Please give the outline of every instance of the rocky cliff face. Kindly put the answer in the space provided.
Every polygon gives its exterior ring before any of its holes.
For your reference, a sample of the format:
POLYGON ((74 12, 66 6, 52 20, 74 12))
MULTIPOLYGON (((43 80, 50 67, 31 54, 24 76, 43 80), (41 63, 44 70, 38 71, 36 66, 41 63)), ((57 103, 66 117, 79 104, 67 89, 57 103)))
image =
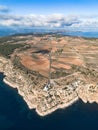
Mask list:
MULTIPOLYGON (((98 76, 97 65, 97 58, 95 54, 97 54, 97 44, 93 43, 92 47, 92 41, 91 40, 75 38, 76 39, 69 37, 61 37, 57 39, 54 38, 51 42, 52 48, 50 48, 50 44, 48 40, 47 39, 51 37, 49 36, 44 36, 44 40, 43 37, 34 37, 28 36, 32 40, 27 40, 27 43, 25 43, 25 46, 19 47, 21 48, 15 48, 14 52, 10 55, 10 58, 4 56, 0 56, 0 72, 4 72, 5 78, 4 77, 4 82, 5 82, 11 86, 18 89, 19 94, 23 96, 24 100, 27 102, 28 106, 32 109, 36 109, 37 113, 42 116, 46 115, 60 108, 64 108, 67 107, 77 101, 80 97, 85 103, 88 102, 92 103, 93 102, 98 102, 98 84, 97 80, 98 76), (88 42, 91 42, 91 43, 88 44, 88 42), (49 52, 52 51, 52 53, 49 52), (84 43, 87 42, 86 44, 84 43), (91 51, 94 50, 93 52, 91 51)), ((18 37, 18 44, 19 42, 19 38, 22 39, 20 38, 22 37, 18 37)), ((12 44, 11 47, 13 47, 12 44)), ((16 43, 15 46, 16 47, 16 43)))
MULTIPOLYGON (((8 84, 13 87, 17 88, 20 95, 22 95, 24 99, 27 103, 30 108, 35 108, 39 115, 40 114, 42 116, 46 115, 60 108, 67 107, 78 100, 80 97, 86 104, 86 102, 90 102, 90 103, 94 102, 98 102, 98 84, 94 83, 88 82, 87 81, 81 72, 78 72, 66 77, 58 79, 52 80, 51 81, 51 87, 48 91, 48 89, 45 89, 45 80, 43 83, 42 87, 38 89, 35 88, 37 87, 34 87, 33 83, 24 72, 20 70, 15 68, 11 62, 11 61, 2 57, 0 57, 0 70, 5 73, 3 74, 7 77, 4 78, 4 82, 8 84)), ((40 84, 40 81, 37 83, 40 84)))

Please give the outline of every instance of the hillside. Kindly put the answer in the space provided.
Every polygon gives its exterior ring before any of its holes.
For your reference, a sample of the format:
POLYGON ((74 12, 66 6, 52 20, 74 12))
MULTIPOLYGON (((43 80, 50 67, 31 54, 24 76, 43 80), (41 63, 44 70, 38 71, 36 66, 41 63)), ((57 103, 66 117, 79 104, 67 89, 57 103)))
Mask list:
POLYGON ((49 114, 57 109, 66 107, 70 105, 76 101, 80 98, 85 102, 98 102, 98 84, 97 80, 98 76, 98 39, 91 38, 73 37, 63 36, 52 34, 43 35, 39 34, 34 35, 30 34, 31 35, 21 35, 5 37, 0 38, 0 68, 1 72, 4 72, 5 76, 4 81, 8 84, 13 87, 17 87, 19 94, 23 96, 28 105, 31 109, 35 108, 38 113, 43 116, 49 114))

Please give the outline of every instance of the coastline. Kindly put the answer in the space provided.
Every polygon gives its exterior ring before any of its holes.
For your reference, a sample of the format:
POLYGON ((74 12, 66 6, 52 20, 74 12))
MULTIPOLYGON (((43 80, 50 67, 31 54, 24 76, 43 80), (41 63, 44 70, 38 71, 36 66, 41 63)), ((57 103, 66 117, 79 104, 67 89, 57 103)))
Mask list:
MULTIPOLYGON (((21 59, 22 63, 22 65, 26 67, 24 68, 17 68, 17 64, 16 64, 16 68, 13 63, 18 63, 16 59, 16 62, 11 59, 3 58, 5 57, 0 57, 0 70, 4 73, 5 77, 3 79, 4 82, 13 88, 16 88, 27 104, 30 109, 35 109, 36 112, 41 116, 45 116, 49 114, 50 114, 58 109, 64 109, 80 99, 85 103, 90 102, 90 103, 94 102, 98 103, 98 84, 97 82, 98 74, 96 70, 98 68, 93 68, 93 65, 96 65, 96 59, 92 60, 95 56, 98 52, 96 46, 90 46, 88 45, 92 45, 92 40, 90 44, 85 46, 85 42, 89 42, 88 40, 77 38, 79 39, 71 39, 74 40, 69 42, 70 38, 71 37, 67 37, 65 38, 58 38, 58 42, 57 43, 54 39, 53 41, 54 53, 53 57, 54 59, 53 64, 52 64, 54 68, 53 72, 50 72, 52 76, 49 77, 49 80, 53 81, 48 85, 47 84, 48 78, 47 78, 38 74, 41 72, 47 72, 47 67, 48 65, 49 67, 48 57, 42 53, 46 50, 41 50, 37 52, 35 50, 34 55, 36 57, 31 57, 32 52, 29 49, 25 50, 18 55, 17 56, 23 58, 21 59), (59 41, 62 46, 60 51, 58 45, 59 41), (59 52, 61 56, 58 60, 57 57, 59 52), (88 57, 88 61, 87 62, 83 59, 88 57), (74 46, 72 49, 71 47, 73 42, 74 42, 74 46), (89 48, 88 51, 85 49, 85 52, 84 49, 85 48, 89 48), (91 65, 94 60, 95 64, 91 65), (80 42, 80 45, 78 45, 78 42, 80 42), (69 63, 67 67, 66 63, 69 63), (35 65, 36 65, 36 68, 33 68, 35 65), (64 50, 61 49, 64 47, 64 50), (31 68, 32 68, 32 72, 30 69, 31 68), (81 46, 81 50, 80 52, 80 48, 81 46), (24 63, 23 59, 25 59, 24 63), (27 61, 28 59, 28 63, 27 65, 27 61), (42 63, 42 67, 41 65, 40 63, 42 63), (46 67, 44 70, 45 65, 46 67), (91 50, 94 49, 94 51, 91 50), (87 53, 90 52, 90 54, 87 53), (25 56, 28 55, 27 57, 25 56), (37 56, 37 61, 36 59, 37 56), (28 66, 30 67, 29 69, 28 66), (41 68, 42 70, 39 69, 41 68)), ((16 55, 18 53, 16 50, 14 55, 16 55)), ((46 48, 47 48, 47 43, 45 40, 46 48)), ((41 48, 44 49, 44 43, 41 48)), ((93 41, 95 44, 96 45, 96 41, 93 41)), ((46 41, 48 37, 45 37, 46 41)), ((50 46, 49 42, 48 46, 50 46)), ((14 56, 12 58, 16 58, 14 56)), ((39 40, 41 40, 40 37, 39 40)))
MULTIPOLYGON (((89 102, 90 103, 96 102, 97 104, 98 100, 97 102, 98 97, 96 93, 97 91, 98 93, 97 89, 95 93, 93 93, 95 95, 91 95, 92 93, 92 90, 91 93, 88 87, 90 87, 92 84, 85 85, 85 87, 81 86, 77 89, 79 90, 76 90, 78 94, 79 95, 75 96, 69 100, 67 99, 68 101, 67 102, 63 102, 63 104, 57 103, 56 105, 49 107, 51 108, 46 108, 45 110, 43 109, 39 109, 40 105, 39 107, 37 106, 39 105, 37 101, 34 105, 29 98, 29 96, 31 96, 31 100, 32 99, 33 99, 32 97, 34 97, 34 95, 25 95, 25 93, 21 91, 19 86, 17 84, 11 83, 4 78, 3 81, 8 85, 14 88, 17 88, 18 90, 18 92, 23 98, 26 102, 29 108, 32 109, 36 109, 34 110, 38 113, 37 114, 43 117, 44 116, 46 116, 50 114, 59 109, 65 109, 76 102, 80 99, 85 103, 89 102), (82 88, 83 90, 80 89, 82 88)), ((48 105, 47 102, 46 105, 48 105)), ((37 96, 36 98, 38 98, 37 96)))
POLYGON ((4 77, 3 82, 11 87, 16 88, 17 88, 19 87, 15 84, 13 84, 9 82, 8 82, 4 77))
POLYGON ((27 103, 27 104, 30 109, 34 108, 35 110, 35 107, 30 103, 32 102, 29 102, 24 94, 24 93, 19 90, 19 86, 13 83, 11 83, 4 78, 3 81, 5 83, 11 87, 16 88, 17 88, 18 92, 23 98, 27 103))
POLYGON ((67 103, 60 105, 57 106, 53 108, 52 109, 42 113, 40 112, 36 109, 37 114, 38 114, 43 117, 53 113, 55 111, 59 109, 65 109, 70 106, 72 105, 80 99, 77 97, 76 98, 72 100, 67 103))
POLYGON ((53 108, 50 109, 45 112, 42 112, 42 113, 28 101, 24 98, 23 94, 20 92, 18 88, 20 88, 15 84, 13 84, 9 82, 8 82, 4 77, 3 82, 10 86, 14 88, 17 88, 20 95, 23 96, 24 99, 27 103, 29 108, 31 109, 35 109, 35 111, 36 111, 38 115, 44 117, 42 116, 46 116, 50 114, 51 114, 58 109, 65 109, 73 104, 79 100, 78 96, 72 100, 71 100, 68 102, 61 105, 61 104, 53 107, 53 108))

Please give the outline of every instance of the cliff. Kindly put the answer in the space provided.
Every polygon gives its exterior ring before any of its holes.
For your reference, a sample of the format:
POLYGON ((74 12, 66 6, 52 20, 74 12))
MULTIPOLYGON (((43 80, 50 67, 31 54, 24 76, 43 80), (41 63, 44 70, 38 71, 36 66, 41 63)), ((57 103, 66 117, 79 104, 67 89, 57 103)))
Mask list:
MULTIPOLYGON (((23 47, 17 48, 10 54, 10 58, 6 57, 2 55, 0 57, 0 72, 3 72, 5 76, 4 81, 6 83, 13 87, 17 88, 20 95, 22 95, 24 99, 27 103, 30 109, 36 109, 37 113, 42 116, 44 116, 51 113, 56 110, 61 108, 65 108, 77 101, 79 98, 85 102, 90 102, 90 103, 94 102, 98 102, 98 84, 97 80, 98 76, 97 69, 97 57, 93 54, 97 53, 97 45, 98 44, 93 43, 93 46, 91 46, 92 44, 87 42, 89 41, 92 42, 91 39, 83 39, 67 37, 63 37, 56 39, 55 38, 51 41, 52 47, 52 60, 50 59, 49 59, 50 53, 50 43, 47 43, 46 39, 51 36, 44 36, 45 39, 43 41, 43 37, 38 37, 34 36, 32 41, 32 39, 29 35, 27 39, 31 39, 31 40, 27 40, 27 43, 23 47), (50 62, 49 60, 51 60, 52 63, 50 67, 50 62), (45 43, 41 45, 41 41, 45 43), (85 49, 85 48, 89 47, 89 50, 85 49), (96 49, 95 51, 91 52, 93 50, 91 49, 96 49), (34 41, 36 41, 36 44, 34 44, 34 41), (87 44, 84 44, 86 40, 87 44), (92 66, 96 65, 94 68, 92 66), (72 40, 71 42, 68 40, 72 40), (79 44, 75 44, 78 43, 79 41, 79 44), (89 60, 86 59, 89 58, 89 60), (73 46, 74 43, 74 48, 73 46), (96 45, 95 47, 94 44, 96 45), (93 63, 92 61, 93 58, 93 63)), ((18 38, 19 40, 19 37, 15 37, 18 38)))

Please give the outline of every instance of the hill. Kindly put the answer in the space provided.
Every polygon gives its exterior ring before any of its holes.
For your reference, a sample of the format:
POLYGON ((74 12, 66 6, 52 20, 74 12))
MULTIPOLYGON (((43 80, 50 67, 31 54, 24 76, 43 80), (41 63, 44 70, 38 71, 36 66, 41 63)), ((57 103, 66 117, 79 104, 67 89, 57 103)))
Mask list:
POLYGON ((76 101, 80 98, 85 102, 98 102, 98 84, 97 80, 98 76, 98 39, 92 38, 73 37, 57 35, 53 34, 37 34, 33 35, 32 33, 27 35, 16 35, 5 37, 0 38, 0 68, 1 72, 4 72, 5 76, 4 81, 11 86, 17 88, 19 92, 23 97, 31 109, 35 108, 38 113, 43 116, 49 114, 57 109, 66 107, 70 105, 76 101))

